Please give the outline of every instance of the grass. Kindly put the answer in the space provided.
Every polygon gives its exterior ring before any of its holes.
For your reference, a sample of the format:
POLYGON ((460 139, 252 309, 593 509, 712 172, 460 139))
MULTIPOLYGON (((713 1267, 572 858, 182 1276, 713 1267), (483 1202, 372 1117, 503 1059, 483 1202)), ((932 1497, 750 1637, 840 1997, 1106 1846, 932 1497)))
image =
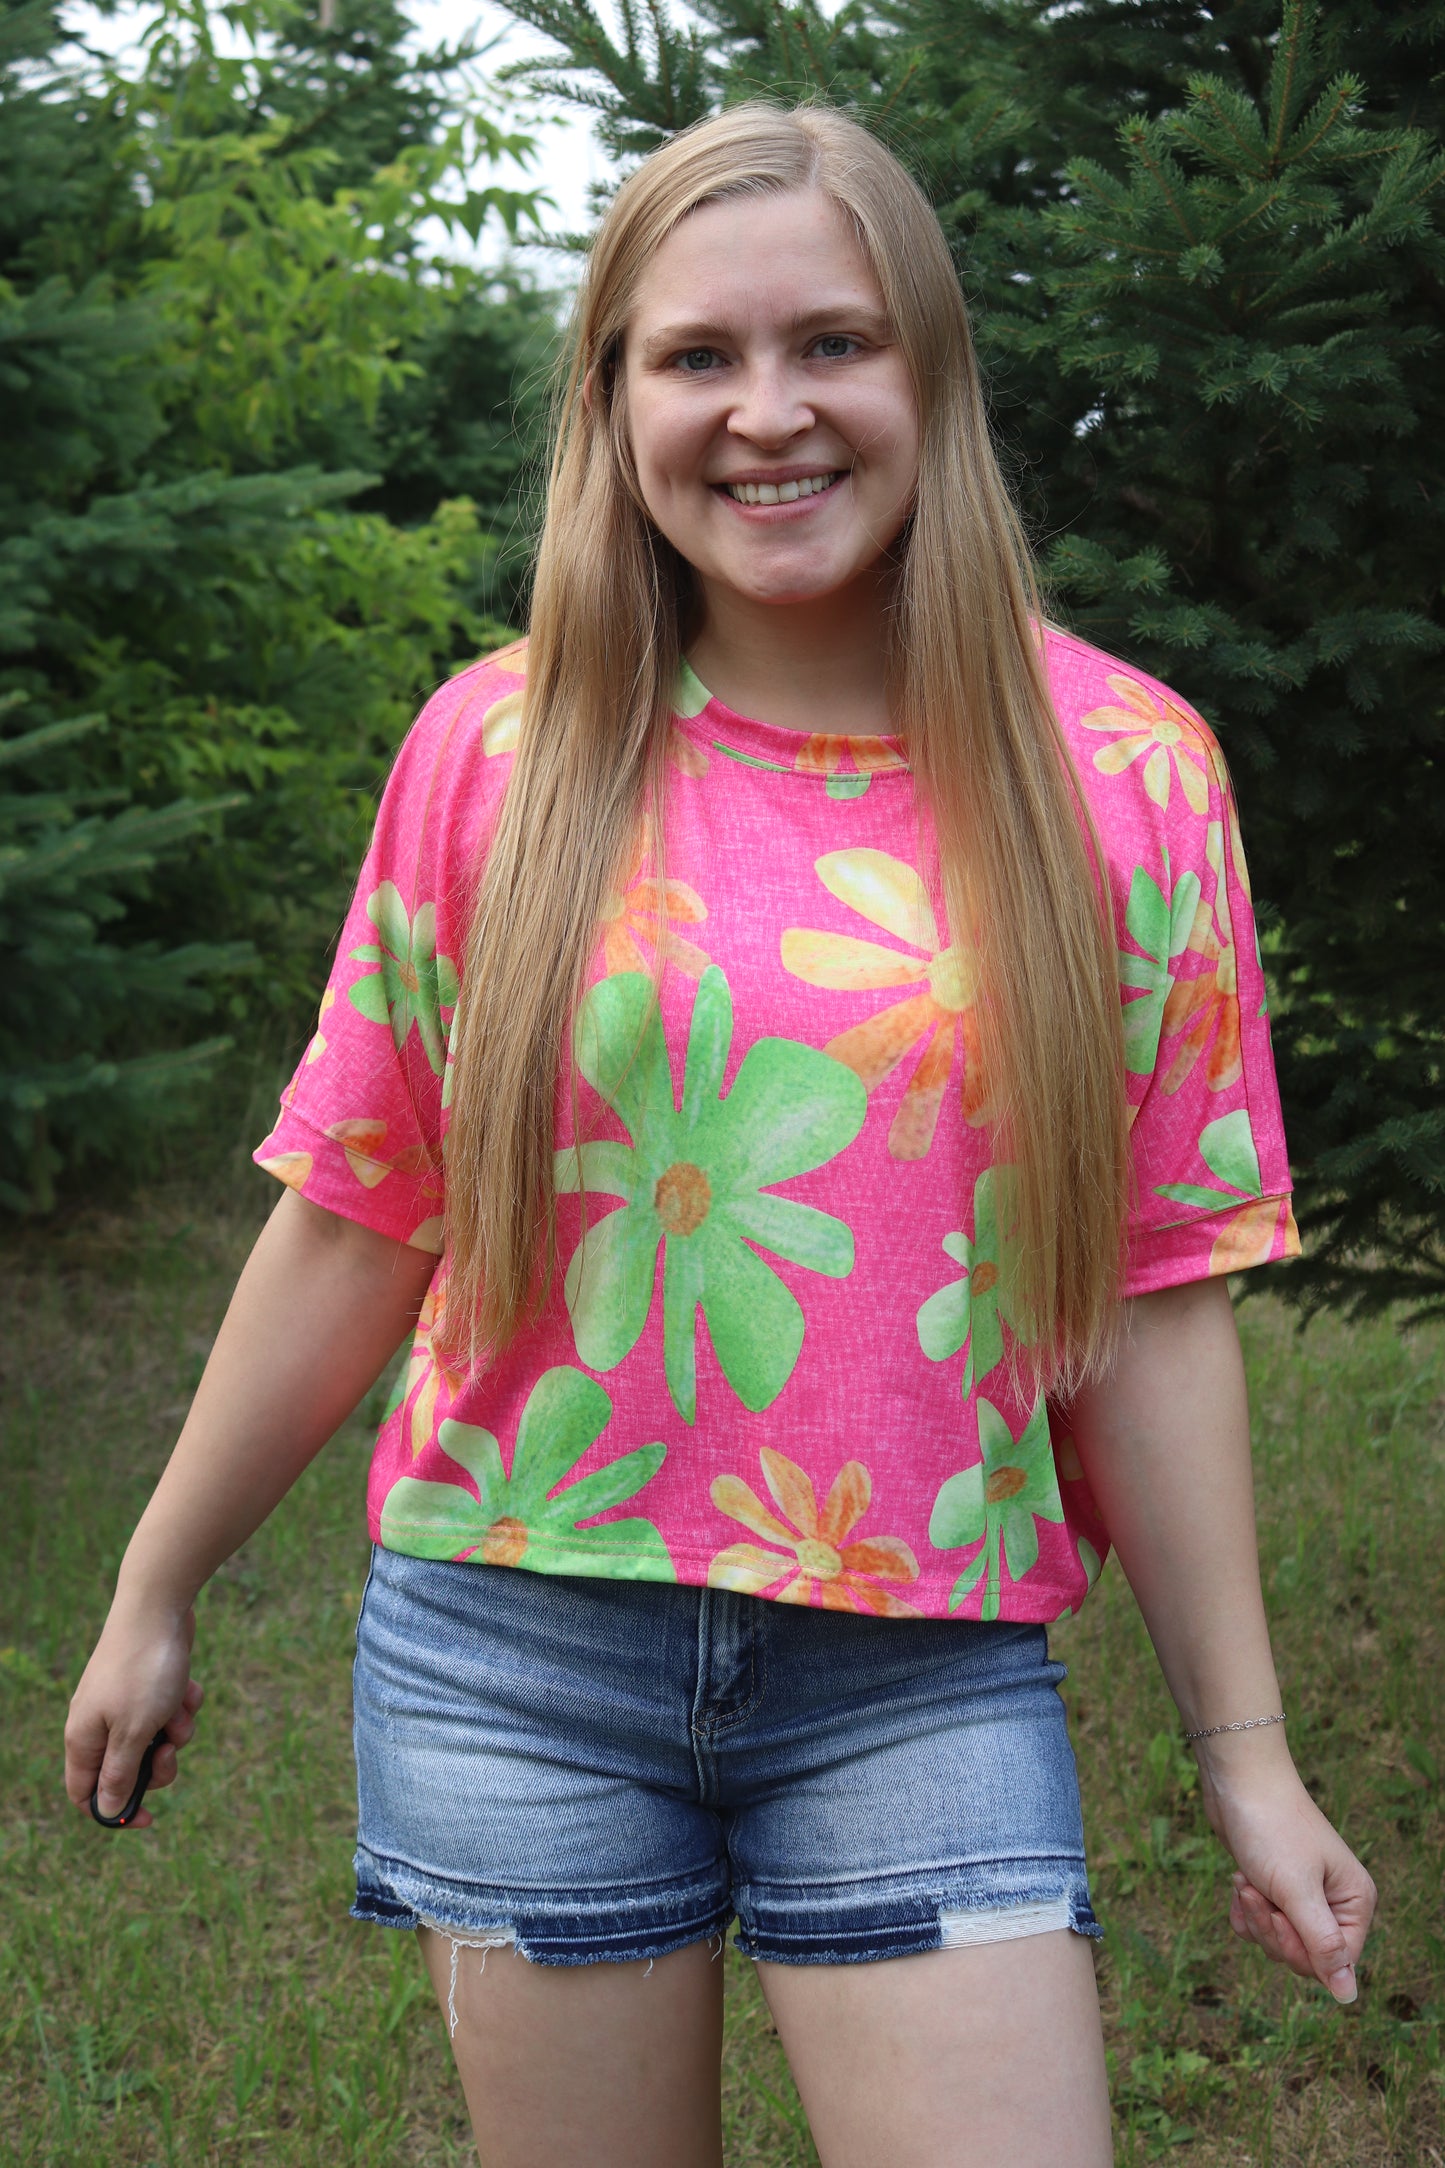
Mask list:
MULTIPOLYGON (((474 2162, 440 2020, 409 1939, 347 1921, 353 1817, 347 1665, 366 1557, 361 1505, 370 1411, 363 1411, 201 1600, 199 1671, 209 1689, 203 1736, 149 1839, 102 1841, 66 1803, 58 1781, 65 1700, 102 1619, 122 1546, 172 1438, 270 1187, 246 1174, 10 1236, 0 1248, 5 1417, 0 1592, 0 1904, 0 2162, 26 2168, 228 2168, 474 2162)), ((1354 2010, 1345 2013, 1236 1943, 1226 1927, 1227 1864, 1197 1809, 1192 1765, 1126 1588, 1111 1566, 1078 1621, 1057 1629, 1084 1789, 1096 1901, 1108 1931, 1100 1963, 1122 2168, 1176 2154, 1199 2168, 1444 2168, 1445 1870, 1440 1681, 1445 1652, 1445 1332, 1318 1324, 1301 1340, 1287 1314, 1265 1299, 1241 1312, 1256 1412, 1263 1555, 1295 1753, 1307 1781, 1375 1873, 1383 1899, 1354 2010)), ((728 1950, 725 2107, 730 2168, 802 2168, 816 2157, 749 1964, 728 1950)))

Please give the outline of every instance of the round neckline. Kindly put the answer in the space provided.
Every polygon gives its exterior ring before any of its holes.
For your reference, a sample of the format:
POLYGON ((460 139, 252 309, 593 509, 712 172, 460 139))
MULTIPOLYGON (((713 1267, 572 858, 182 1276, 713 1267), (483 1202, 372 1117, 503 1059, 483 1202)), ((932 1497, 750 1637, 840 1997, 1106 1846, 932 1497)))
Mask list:
POLYGON ((835 784, 884 776, 909 773, 901 742, 894 734, 829 732, 822 717, 818 730, 797 729, 737 713, 706 687, 685 657, 680 666, 674 694, 674 717, 679 728, 704 751, 718 751, 752 765, 835 784))

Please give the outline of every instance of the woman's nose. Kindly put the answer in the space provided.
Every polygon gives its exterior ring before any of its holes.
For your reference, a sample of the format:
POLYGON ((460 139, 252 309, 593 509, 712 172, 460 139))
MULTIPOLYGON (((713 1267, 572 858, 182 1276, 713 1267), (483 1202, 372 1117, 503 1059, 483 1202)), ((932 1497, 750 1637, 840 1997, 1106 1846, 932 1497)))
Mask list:
POLYGON ((739 385, 737 399, 728 415, 728 432, 770 449, 781 445, 813 427, 816 417, 803 385, 785 368, 764 366, 747 369, 739 385))

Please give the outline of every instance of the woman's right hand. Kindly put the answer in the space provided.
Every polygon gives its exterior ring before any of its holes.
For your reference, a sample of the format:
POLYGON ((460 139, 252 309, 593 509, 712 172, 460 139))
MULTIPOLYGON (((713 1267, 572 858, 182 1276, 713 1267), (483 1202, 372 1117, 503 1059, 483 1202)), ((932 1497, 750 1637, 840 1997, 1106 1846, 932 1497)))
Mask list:
MULTIPOLYGON (((66 1728, 66 1791, 83 1812, 98 1778, 101 1812, 119 1812, 132 1792, 145 1748, 162 1728, 167 1737, 155 1752, 151 1782, 159 1788, 175 1782, 177 1750, 189 1742, 203 1694, 190 1675, 194 1595, 257 1529, 378 1376, 415 1323, 437 1259, 332 1213, 286 1189, 258 1237, 216 1339, 176 1446, 127 1548, 109 1617, 75 1694, 66 1728)), ((131 1827, 145 1827, 152 1818, 142 1810, 131 1827)))
MULTIPOLYGON (((150 1788, 164 1788, 176 1780, 178 1750, 191 1740, 204 1689, 189 1673, 195 1629, 194 1611, 159 1615, 127 1609, 117 1600, 73 1697, 65 1729, 65 1788, 75 1806, 86 1813, 98 1778, 100 1812, 119 1814, 133 1790, 145 1749, 162 1728, 166 1739, 155 1751, 150 1788)), ((144 1828, 152 1822, 151 1814, 143 1806, 129 1827, 144 1828)))

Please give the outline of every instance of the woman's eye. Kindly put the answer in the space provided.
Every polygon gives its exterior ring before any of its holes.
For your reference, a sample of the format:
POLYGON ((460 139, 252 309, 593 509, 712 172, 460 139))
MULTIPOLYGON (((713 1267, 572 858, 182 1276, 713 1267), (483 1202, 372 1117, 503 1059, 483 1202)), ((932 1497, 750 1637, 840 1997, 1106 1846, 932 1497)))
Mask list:
POLYGON ((716 358, 713 350, 700 348, 686 351, 678 357, 678 363, 684 373, 705 373, 716 358))
POLYGON ((815 342, 815 349, 823 359, 844 358, 858 343, 851 335, 841 334, 827 334, 815 342))

